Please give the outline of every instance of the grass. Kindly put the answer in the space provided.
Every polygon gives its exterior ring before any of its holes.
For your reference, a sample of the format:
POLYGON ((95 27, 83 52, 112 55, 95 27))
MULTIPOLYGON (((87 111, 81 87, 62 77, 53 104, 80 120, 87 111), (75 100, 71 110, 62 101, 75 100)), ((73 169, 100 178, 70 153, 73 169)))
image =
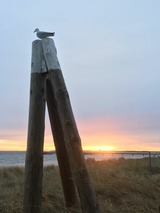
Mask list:
MULTIPOLYGON (((96 193, 101 212, 102 213, 159 213, 160 199, 160 159, 152 159, 152 169, 149 168, 149 159, 131 159, 126 160, 122 158, 118 160, 114 159, 110 160, 97 162, 93 159, 87 159, 87 166, 92 178, 93 183, 96 193)), ((23 188, 24 174, 24 168, 15 167, 13 168, 0 168, 0 213, 22 213, 23 188)), ((82 211, 77 208, 70 211, 65 211, 61 184, 58 167, 52 166, 48 166, 44 168, 42 207, 42 212, 47 213, 55 213, 68 212, 79 213, 82 211)))

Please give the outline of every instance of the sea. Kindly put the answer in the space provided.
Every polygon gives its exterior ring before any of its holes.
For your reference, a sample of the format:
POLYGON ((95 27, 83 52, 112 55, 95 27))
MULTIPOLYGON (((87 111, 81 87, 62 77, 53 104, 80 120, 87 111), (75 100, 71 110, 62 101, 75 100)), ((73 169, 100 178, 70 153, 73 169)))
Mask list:
MULTIPOLYGON (((160 157, 160 152, 147 152, 128 151, 125 151, 121 152, 115 152, 111 153, 105 152, 107 153, 88 152, 84 152, 84 155, 86 159, 91 158, 96 160, 97 161, 111 159, 115 158, 117 159, 121 158, 130 159, 144 158, 149 157, 155 158, 160 157)), ((10 167, 17 166, 24 167, 25 165, 25 161, 26 153, 21 151, 0 151, 0 167, 10 167)), ((58 165, 56 154, 55 152, 51 153, 52 152, 47 152, 49 153, 45 153, 44 156, 43 160, 44 166, 47 165, 58 165)))

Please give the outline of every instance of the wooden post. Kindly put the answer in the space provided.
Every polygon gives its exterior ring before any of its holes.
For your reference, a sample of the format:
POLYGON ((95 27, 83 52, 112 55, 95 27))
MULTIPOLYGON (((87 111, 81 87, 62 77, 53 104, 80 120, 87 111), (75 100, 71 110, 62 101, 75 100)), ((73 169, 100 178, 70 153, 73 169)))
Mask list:
POLYGON ((44 136, 44 132, 45 124, 44 126, 45 116, 45 74, 42 73, 44 68, 43 63, 44 62, 43 58, 42 45, 40 40, 37 40, 32 43, 32 69, 30 87, 30 96, 29 119, 28 132, 27 147, 25 167, 25 175, 24 198, 24 213, 41 213, 42 188, 43 164, 43 150, 44 136))
POLYGON ((73 170, 73 172, 78 191, 80 198, 82 210, 83 213, 98 213, 99 211, 98 204, 96 198, 95 192, 93 188, 89 174, 86 167, 85 160, 82 149, 81 142, 76 124, 69 99, 69 95, 67 91, 61 70, 59 64, 56 53, 56 49, 54 43, 52 39, 47 38, 42 40, 42 45, 45 59, 47 68, 49 73, 49 79, 51 80, 54 96, 57 104, 57 108, 65 139, 66 144, 73 170))
POLYGON ((149 166, 150 172, 152 170, 151 157, 151 152, 149 152, 149 166))
POLYGON ((50 121, 51 125, 52 133, 54 140, 56 151, 57 158, 59 167, 62 184, 64 194, 65 202, 66 207, 72 207, 76 205, 77 203, 77 198, 75 185, 73 176, 68 156, 63 132, 60 120, 57 109, 56 101, 54 95, 51 83, 49 79, 47 79, 46 82, 46 94, 48 109, 50 121))

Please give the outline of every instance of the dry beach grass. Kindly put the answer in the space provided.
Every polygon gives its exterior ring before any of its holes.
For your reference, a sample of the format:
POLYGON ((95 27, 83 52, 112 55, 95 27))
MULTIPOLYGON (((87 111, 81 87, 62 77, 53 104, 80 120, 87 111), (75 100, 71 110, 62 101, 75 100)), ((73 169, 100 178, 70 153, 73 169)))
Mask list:
MULTIPOLYGON (((122 158, 118 160, 114 159, 110 160, 97 162, 93 159, 87 159, 87 165, 90 172, 100 207, 101 213, 158 213, 160 204, 160 159, 158 158, 152 160, 152 169, 149 168, 149 159, 131 159, 126 160, 122 158)), ((17 167, 12 168, 0 168, 0 213, 19 213, 23 212, 22 209, 23 191, 24 169, 17 167)), ((53 213, 70 212, 77 213, 82 211, 77 208, 69 211, 65 210, 61 185, 59 174, 58 167, 54 166, 49 166, 44 168, 43 187, 43 201, 42 212, 47 213, 53 213)))

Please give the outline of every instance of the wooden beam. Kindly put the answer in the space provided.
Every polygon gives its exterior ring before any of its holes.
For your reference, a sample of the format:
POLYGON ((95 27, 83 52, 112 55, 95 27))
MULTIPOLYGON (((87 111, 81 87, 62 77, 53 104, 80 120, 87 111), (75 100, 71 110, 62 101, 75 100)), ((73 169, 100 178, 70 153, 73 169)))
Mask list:
POLYGON ((55 56, 56 52, 55 46, 53 40, 49 38, 42 40, 42 44, 44 56, 46 63, 47 68, 49 72, 48 76, 52 84, 55 99, 57 104, 57 108, 64 135, 67 148, 69 155, 70 160, 73 170, 73 172, 78 191, 81 203, 82 211, 84 213, 99 213, 98 203, 97 202, 95 192, 92 184, 91 179, 86 166, 85 160, 82 149, 81 142, 77 127, 72 110, 68 92, 64 81, 62 73, 60 68, 56 70, 53 61, 55 61, 55 56), (52 50, 54 51, 47 51, 52 50))
POLYGON ((44 125, 45 117, 45 74, 42 73, 42 65, 41 63, 43 59, 42 56, 42 46, 40 40, 37 40, 32 43, 32 69, 30 85, 30 95, 29 118, 28 130, 27 147, 25 166, 25 175, 24 198, 24 213, 41 213, 42 190, 43 163, 43 151, 44 137, 44 133, 45 123, 44 125))
POLYGON ((63 191, 64 193, 65 203, 66 207, 74 207, 77 203, 77 198, 75 185, 73 176, 72 171, 69 160, 66 147, 64 136, 57 108, 56 100, 55 99, 53 89, 51 83, 49 79, 47 79, 46 82, 46 93, 47 103, 50 121, 53 136, 55 145, 57 158, 59 167, 62 184, 63 191))

